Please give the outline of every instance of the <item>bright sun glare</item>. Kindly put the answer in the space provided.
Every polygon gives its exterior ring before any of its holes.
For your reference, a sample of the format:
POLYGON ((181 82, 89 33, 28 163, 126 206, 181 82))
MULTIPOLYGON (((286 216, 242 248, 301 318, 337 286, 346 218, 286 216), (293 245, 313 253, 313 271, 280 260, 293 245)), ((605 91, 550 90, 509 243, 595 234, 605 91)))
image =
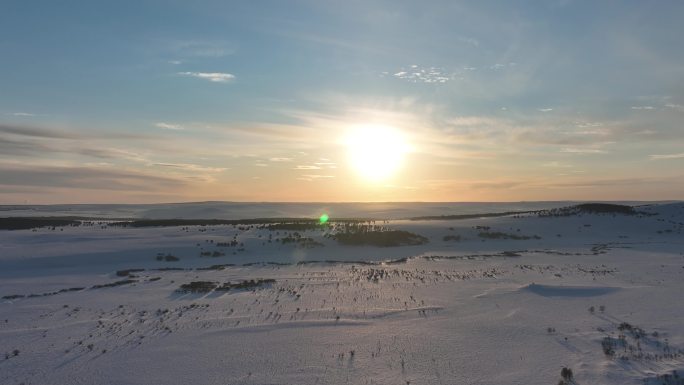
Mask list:
POLYGON ((346 144, 348 148, 350 162, 359 174, 368 181, 379 181, 387 179, 396 173, 401 166, 404 157, 408 150, 408 146, 402 133, 398 130, 392 127, 379 125, 363 125, 354 127, 347 139, 346 144))

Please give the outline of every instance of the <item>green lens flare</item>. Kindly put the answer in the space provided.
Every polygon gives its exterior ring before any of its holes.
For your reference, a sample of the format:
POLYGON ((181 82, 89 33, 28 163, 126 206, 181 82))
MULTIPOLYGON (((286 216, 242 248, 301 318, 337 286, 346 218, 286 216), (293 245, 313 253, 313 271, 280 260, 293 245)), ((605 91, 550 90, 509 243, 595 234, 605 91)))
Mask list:
POLYGON ((321 225, 322 224, 326 224, 328 222, 329 218, 328 214, 325 214, 325 213, 321 215, 319 219, 321 225))

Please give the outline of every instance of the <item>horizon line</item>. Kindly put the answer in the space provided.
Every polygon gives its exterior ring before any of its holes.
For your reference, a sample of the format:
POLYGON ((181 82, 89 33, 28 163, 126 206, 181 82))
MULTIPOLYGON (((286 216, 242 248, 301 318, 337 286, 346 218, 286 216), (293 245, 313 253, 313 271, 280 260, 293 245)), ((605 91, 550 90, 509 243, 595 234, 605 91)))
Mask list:
POLYGON ((557 200, 523 200, 501 201, 236 201, 230 200, 222 201, 218 200, 198 201, 156 202, 152 203, 95 203, 88 202, 82 203, 19 203, 15 204, 11 203, 0 203, 0 207, 17 206, 29 207, 36 206, 66 206, 89 205, 115 205, 119 206, 132 205, 175 205, 198 204, 223 203, 226 204, 384 204, 414 204, 418 203, 422 204, 441 203, 460 203, 464 204, 475 203, 480 203, 484 204, 491 203, 542 203, 546 202, 550 203, 557 202, 624 202, 653 203, 676 202, 684 202, 684 199, 631 200, 627 199, 610 200, 602 199, 561 199, 557 200))

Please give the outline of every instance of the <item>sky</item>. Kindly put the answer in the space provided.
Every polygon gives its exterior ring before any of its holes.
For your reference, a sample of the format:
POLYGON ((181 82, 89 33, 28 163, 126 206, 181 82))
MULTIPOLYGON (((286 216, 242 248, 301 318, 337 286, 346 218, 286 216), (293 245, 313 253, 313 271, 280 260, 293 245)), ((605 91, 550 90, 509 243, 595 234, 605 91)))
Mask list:
POLYGON ((60 1, 4 0, 0 11, 0 204, 101 203, 138 203, 200 201, 490 201, 553 200, 664 200, 684 198, 684 1, 355 1, 60 1))

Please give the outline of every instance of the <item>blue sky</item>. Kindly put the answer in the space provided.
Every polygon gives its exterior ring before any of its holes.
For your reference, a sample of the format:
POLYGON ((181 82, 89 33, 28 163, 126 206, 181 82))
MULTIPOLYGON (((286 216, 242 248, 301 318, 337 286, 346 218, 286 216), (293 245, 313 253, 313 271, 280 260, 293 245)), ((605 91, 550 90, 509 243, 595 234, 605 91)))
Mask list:
POLYGON ((681 22, 684 3, 673 1, 582 2, 578 1, 476 2, 434 1, 272 1, 246 2, 118 1, 9 1, 2 3, 0 27, 0 203, 135 202, 206 200, 332 201, 418 200, 425 201, 583 199, 684 199, 684 29, 681 22), (411 148, 394 174, 374 183, 362 179, 351 166, 344 138, 351 127, 386 125, 399 130, 411 148))

